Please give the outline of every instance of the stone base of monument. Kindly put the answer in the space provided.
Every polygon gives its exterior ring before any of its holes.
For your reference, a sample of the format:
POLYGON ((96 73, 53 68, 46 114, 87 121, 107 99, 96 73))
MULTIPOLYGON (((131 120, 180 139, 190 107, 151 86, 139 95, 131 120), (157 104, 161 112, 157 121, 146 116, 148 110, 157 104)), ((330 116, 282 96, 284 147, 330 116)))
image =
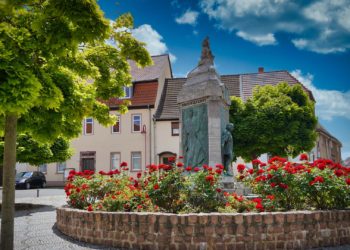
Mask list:
POLYGON ((252 194, 251 190, 242 183, 238 182, 235 181, 233 176, 222 176, 221 180, 220 181, 222 187, 225 192, 233 193, 232 192, 239 194, 237 195, 241 195, 248 196, 252 194))
POLYGON ((233 178, 235 177, 232 176, 222 176, 220 181, 221 185, 226 192, 226 189, 233 189, 233 191, 236 187, 236 183, 233 178))

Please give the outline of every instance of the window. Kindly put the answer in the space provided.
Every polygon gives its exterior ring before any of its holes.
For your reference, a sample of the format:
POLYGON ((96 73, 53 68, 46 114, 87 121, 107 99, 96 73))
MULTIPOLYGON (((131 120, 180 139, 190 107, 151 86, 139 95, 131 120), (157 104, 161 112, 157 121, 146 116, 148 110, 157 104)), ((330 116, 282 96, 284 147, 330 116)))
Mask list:
POLYGON ((86 118, 84 121, 84 134, 86 135, 93 134, 93 118, 86 118))
POLYGON ((179 134, 179 122, 172 122, 171 125, 171 130, 172 136, 178 136, 179 134))
POLYGON ((124 97, 120 97, 120 99, 127 99, 132 97, 132 87, 123 87, 123 92, 124 90, 125 95, 124 97))
POLYGON ((47 173, 47 164, 42 164, 38 166, 38 171, 45 173, 47 173))
POLYGON ((64 171, 66 168, 66 162, 60 162, 58 163, 57 164, 57 173, 64 173, 64 171))
POLYGON ((132 132, 141 132, 141 115, 132 115, 132 132))
POLYGON ((117 115, 117 119, 116 123, 112 126, 112 133, 120 133, 120 120, 121 122, 120 118, 121 119, 120 115, 117 115))
POLYGON ((115 170, 119 168, 120 166, 121 160, 120 153, 112 152, 111 155, 111 170, 115 170))
POLYGON ((143 170, 141 168, 141 152, 132 152, 131 155, 131 170, 134 171, 139 171, 143 170))

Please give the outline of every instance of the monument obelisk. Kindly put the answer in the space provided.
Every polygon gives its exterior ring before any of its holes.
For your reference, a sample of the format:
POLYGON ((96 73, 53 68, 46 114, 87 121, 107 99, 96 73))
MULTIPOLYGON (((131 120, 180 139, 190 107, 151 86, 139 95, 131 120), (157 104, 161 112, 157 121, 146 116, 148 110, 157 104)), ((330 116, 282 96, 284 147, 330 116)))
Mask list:
MULTIPOLYGON (((225 162, 231 162, 229 158, 225 160, 225 156, 224 152, 228 151, 225 145, 232 145, 232 143, 226 143, 223 135, 228 134, 227 129, 229 122, 229 107, 231 102, 229 96, 228 90, 225 85, 221 82, 219 74, 216 71, 214 65, 214 57, 211 51, 208 37, 202 42, 202 51, 200 60, 197 67, 188 74, 187 79, 178 96, 177 101, 180 107, 181 138, 180 139, 180 152, 184 157, 184 163, 186 166, 201 167, 205 164, 213 166, 218 163, 225 164, 225 162)), ((231 166, 226 170, 231 171, 231 166)))

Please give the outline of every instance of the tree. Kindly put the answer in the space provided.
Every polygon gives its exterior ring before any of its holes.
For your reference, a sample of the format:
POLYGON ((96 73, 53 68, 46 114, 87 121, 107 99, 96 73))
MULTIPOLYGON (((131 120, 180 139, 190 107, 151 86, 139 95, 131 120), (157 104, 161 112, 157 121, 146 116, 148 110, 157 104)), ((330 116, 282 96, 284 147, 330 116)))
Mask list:
MULTIPOLYGON (((17 130, 20 133, 26 133, 38 142, 51 143, 60 137, 68 139, 78 136, 81 131, 81 122, 84 117, 92 117, 105 126, 115 123, 115 117, 109 114, 109 108, 102 102, 112 97, 123 96, 123 86, 131 85, 131 79, 128 59, 133 60, 140 66, 145 66, 151 64, 151 59, 143 43, 134 39, 130 31, 133 27, 133 17, 129 14, 123 15, 115 21, 112 28, 111 22, 105 18, 95 0, 71 0, 67 1, 45 0, 17 0, 0 3, 0 132, 0 136, 4 136, 3 193, 1 231, 1 250, 13 249, 14 193, 17 130), (114 39, 116 47, 106 44, 105 39, 114 39)), ((125 106, 122 106, 120 111, 125 112, 125 106)))
POLYGON ((300 85, 295 85, 291 86, 286 83, 281 83, 275 86, 268 85, 264 86, 258 86, 253 92, 253 96, 244 103, 240 98, 235 97, 231 97, 232 103, 230 109, 230 120, 234 125, 234 130, 232 134, 234 143, 234 153, 235 157, 242 157, 245 161, 250 161, 265 153, 273 155, 288 156, 296 157, 300 152, 310 151, 313 147, 316 139, 316 134, 315 130, 317 121, 314 111, 314 105, 300 85))
MULTIPOLYGON (((16 157, 16 161, 23 163, 28 163, 32 165, 37 166, 41 164, 57 162, 64 162, 72 156, 72 150, 70 146, 69 140, 65 139, 61 137, 57 138, 53 143, 46 142, 42 143, 35 141, 32 137, 27 134, 22 134, 17 137, 16 157)), ((4 161, 3 160, 4 142, 0 140, 0 162, 4 161)))

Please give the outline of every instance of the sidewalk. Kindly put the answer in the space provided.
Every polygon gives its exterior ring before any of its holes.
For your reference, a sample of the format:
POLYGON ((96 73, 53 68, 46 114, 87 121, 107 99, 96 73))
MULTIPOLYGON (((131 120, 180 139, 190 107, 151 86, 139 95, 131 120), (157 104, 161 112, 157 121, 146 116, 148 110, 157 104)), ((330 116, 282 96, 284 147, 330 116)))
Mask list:
POLYGON ((62 234, 55 228, 56 216, 56 207, 61 206, 65 204, 65 196, 61 195, 62 196, 57 196, 34 198, 20 198, 16 199, 16 204, 32 204, 30 206, 26 205, 25 206, 30 209, 21 210, 22 205, 17 210, 15 214, 15 239, 14 246, 16 250, 46 250, 48 249, 53 250, 74 249, 78 250, 93 249, 116 249, 114 248, 110 248, 88 244, 74 240, 62 234))

